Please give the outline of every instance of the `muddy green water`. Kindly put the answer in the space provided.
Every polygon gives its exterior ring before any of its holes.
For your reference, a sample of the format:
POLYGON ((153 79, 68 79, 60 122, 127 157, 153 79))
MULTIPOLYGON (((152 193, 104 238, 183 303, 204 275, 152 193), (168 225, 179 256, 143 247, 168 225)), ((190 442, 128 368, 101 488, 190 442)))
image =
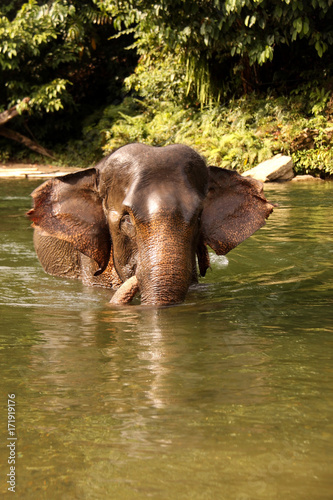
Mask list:
POLYGON ((9 454, 7 394, 15 394, 15 465, 16 499, 179 499, 268 500, 273 499, 328 500, 333 498, 333 378, 332 345, 333 338, 332 267, 333 183, 270 186, 266 188, 267 197, 280 204, 265 227, 228 255, 228 259, 212 257, 212 269, 181 306, 158 310, 135 305, 115 308, 108 304, 112 291, 87 288, 78 282, 50 277, 42 271, 35 256, 29 223, 22 214, 30 207, 29 193, 40 182, 18 181, 0 181, 0 266, 1 270, 0 303, 1 326, 0 343, 0 497, 8 497, 9 454))

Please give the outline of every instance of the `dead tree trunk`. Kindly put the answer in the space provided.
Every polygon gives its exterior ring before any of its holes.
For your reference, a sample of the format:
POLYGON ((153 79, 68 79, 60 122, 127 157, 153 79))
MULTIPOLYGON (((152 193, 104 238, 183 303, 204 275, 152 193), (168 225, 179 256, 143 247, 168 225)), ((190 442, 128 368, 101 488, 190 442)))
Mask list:
POLYGON ((21 134, 15 131, 6 128, 0 125, 0 135, 10 139, 14 140, 36 152, 40 154, 48 157, 54 159, 51 153, 36 142, 21 134))
MULTIPOLYGON (((36 152, 44 156, 54 159, 52 153, 44 148, 35 141, 15 131, 9 129, 3 126, 6 123, 19 114, 18 110, 16 105, 9 109, 4 111, 0 113, 0 135, 9 139, 14 140, 36 152)), ((23 99, 23 102, 28 103, 30 99, 27 97, 23 99)))

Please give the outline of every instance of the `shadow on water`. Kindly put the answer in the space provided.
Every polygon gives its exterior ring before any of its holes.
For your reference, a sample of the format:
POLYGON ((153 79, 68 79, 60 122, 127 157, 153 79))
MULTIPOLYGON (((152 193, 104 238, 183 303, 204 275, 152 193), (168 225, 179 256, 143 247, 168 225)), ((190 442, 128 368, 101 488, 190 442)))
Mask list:
MULTIPOLYGON (((303 500, 332 498, 332 264, 332 184, 298 186, 288 185, 267 187, 268 196, 280 205, 265 227, 225 258, 212 255, 212 270, 202 282, 190 291, 185 304, 165 309, 143 308, 136 303, 128 307, 115 307, 107 304, 112 294, 108 290, 87 288, 75 281, 58 279, 45 275, 39 266, 32 247, 32 233, 22 213, 29 207, 29 192, 35 187, 26 182, 0 185, 1 231, 0 263, 1 269, 0 311, 1 315, 1 424, 5 434, 7 393, 15 393, 17 400, 17 491, 20 498, 206 499, 215 498, 234 500, 293 498, 303 500)), ((1 479, 8 472, 6 445, 2 445, 0 451, 1 479)), ((9 494, 5 480, 0 480, 0 493, 9 494)))

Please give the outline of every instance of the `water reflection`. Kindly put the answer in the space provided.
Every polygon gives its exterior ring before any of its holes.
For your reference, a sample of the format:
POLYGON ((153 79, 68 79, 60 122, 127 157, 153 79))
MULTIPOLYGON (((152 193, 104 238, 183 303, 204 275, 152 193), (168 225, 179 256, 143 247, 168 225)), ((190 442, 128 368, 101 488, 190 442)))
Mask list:
MULTIPOLYGON (((221 327, 212 334, 209 315, 204 311, 199 315, 195 324, 191 321, 193 312, 184 307, 161 310, 131 307, 129 311, 110 309, 82 311, 75 315, 71 312, 59 315, 58 311, 44 310, 42 316, 37 308, 32 316, 33 328, 40 333, 39 342, 30 349, 30 363, 36 378, 33 385, 52 386, 53 396, 47 395, 51 411, 60 410, 74 403, 69 395, 79 387, 88 387, 83 395, 80 404, 84 406, 91 404, 91 395, 88 389, 104 388, 104 404, 114 405, 118 394, 123 396, 123 391, 140 391, 141 404, 146 407, 165 408, 172 406, 205 405, 206 401, 219 400, 229 403, 253 403, 269 392, 262 381, 268 377, 267 369, 269 356, 265 351, 271 342, 268 338, 265 342, 253 335, 234 328, 221 313, 217 319, 221 327), (238 389, 236 393, 223 391, 223 378, 226 373, 238 389), (210 388, 205 384, 208 377, 211 381, 210 388), (96 370, 96 366, 102 366, 102 370, 96 370), (248 376, 243 376, 247 370, 248 376)), ((111 411, 121 412, 119 406, 111 411)))

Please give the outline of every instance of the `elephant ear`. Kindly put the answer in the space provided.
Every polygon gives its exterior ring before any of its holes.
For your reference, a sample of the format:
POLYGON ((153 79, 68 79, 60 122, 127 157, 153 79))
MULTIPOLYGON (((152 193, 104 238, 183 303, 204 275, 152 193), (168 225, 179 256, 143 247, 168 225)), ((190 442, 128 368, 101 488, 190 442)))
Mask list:
POLYGON ((97 262, 100 268, 96 274, 100 274, 107 266, 110 257, 111 241, 110 235, 102 204, 102 200, 98 191, 98 171, 94 168, 55 178, 45 182, 31 193, 35 205, 27 214, 35 227, 37 226, 49 234, 70 243, 83 254, 91 258, 97 262))
POLYGON ((210 246, 218 255, 224 255, 234 248, 265 224, 265 219, 269 216, 273 209, 273 205, 268 202, 263 193, 262 183, 253 179, 247 177, 243 177, 236 172, 216 167, 208 167, 209 175, 208 192, 204 205, 202 216, 202 234, 204 242, 210 246))

